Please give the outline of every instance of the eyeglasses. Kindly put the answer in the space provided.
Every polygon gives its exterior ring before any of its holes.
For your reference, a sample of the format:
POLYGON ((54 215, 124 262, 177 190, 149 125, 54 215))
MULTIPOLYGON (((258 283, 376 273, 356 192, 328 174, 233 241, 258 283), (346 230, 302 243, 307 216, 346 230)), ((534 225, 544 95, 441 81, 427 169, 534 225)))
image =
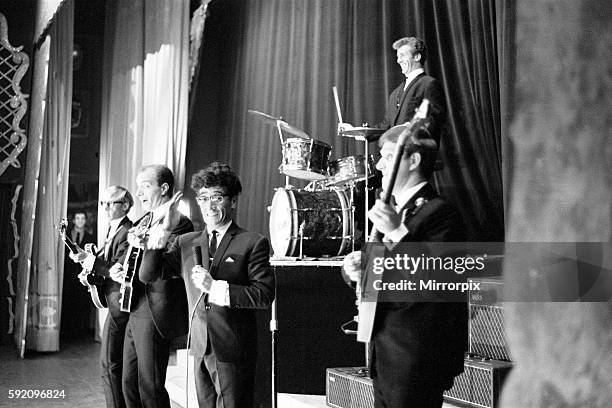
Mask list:
POLYGON ((111 206, 115 204, 121 204, 124 202, 122 201, 100 201, 100 205, 103 207, 107 206, 111 206))
POLYGON ((197 196, 196 198, 196 202, 197 200, 198 204, 205 203, 209 201, 213 204, 218 204, 222 202, 224 197, 229 196, 228 194, 217 194, 219 195, 207 196, 197 196))

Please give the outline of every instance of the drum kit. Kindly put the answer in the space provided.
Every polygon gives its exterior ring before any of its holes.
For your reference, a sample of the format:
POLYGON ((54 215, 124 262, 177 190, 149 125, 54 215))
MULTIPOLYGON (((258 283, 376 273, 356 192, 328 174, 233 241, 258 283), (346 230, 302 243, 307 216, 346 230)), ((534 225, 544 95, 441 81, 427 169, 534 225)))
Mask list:
POLYGON ((321 258, 335 257, 344 255, 355 249, 355 195, 356 183, 364 181, 365 185, 365 208, 367 212, 368 192, 368 180, 376 173, 374 156, 368 154, 368 142, 374 140, 383 133, 384 129, 373 128, 365 126, 339 132, 339 136, 348 137, 365 142, 365 154, 345 157, 330 161, 332 147, 327 143, 311 138, 303 131, 286 123, 282 118, 277 118, 255 110, 248 110, 249 114, 267 124, 277 128, 282 149, 282 160, 278 171, 286 176, 285 186, 276 188, 269 211, 270 215, 270 239, 275 258, 295 258, 302 259, 306 257, 321 258), (289 177, 310 182, 303 188, 295 188, 289 184, 289 177), (284 139, 283 132, 292 136, 284 139))

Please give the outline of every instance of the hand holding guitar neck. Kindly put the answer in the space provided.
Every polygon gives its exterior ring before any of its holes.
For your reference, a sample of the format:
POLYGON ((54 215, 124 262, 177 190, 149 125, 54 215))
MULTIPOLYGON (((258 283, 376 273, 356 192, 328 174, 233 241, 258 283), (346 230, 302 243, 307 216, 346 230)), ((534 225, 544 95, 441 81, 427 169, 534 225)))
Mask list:
MULTIPOLYGON (((404 152, 404 148, 409 138, 412 134, 419 120, 427 117, 429 106, 429 100, 424 98, 417 111, 410 122, 404 124, 405 128, 400 134, 396 143, 395 150, 393 156, 392 168, 388 178, 388 182, 386 186, 384 186, 382 195, 380 199, 384 204, 389 204, 390 202, 397 175, 404 152)), ((370 242, 380 242, 381 238, 381 233, 374 224, 368 240, 370 242)))

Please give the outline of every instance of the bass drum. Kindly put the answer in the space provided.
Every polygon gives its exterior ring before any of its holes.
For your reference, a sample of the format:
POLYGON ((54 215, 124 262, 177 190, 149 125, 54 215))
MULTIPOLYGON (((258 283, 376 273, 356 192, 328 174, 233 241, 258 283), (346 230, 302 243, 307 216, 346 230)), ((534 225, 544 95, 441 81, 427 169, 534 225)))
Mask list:
POLYGON ((311 257, 332 256, 344 255, 350 249, 353 236, 351 228, 351 210, 347 194, 340 190, 318 191, 309 191, 278 188, 273 198, 270 213, 270 231, 271 243, 275 257, 300 256, 300 240, 302 247, 302 255, 311 257))

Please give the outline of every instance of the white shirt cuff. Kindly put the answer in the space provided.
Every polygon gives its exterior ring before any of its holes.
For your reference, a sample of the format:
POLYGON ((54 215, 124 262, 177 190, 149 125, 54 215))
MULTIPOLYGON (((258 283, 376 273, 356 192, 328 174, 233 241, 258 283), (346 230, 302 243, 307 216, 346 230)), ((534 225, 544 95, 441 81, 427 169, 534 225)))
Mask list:
POLYGON ((86 258, 82 261, 82 267, 87 270, 92 272, 94 265, 96 257, 92 254, 87 254, 86 258))
POLYGON ((208 297, 208 302, 221 306, 230 306, 229 293, 229 285, 227 281, 223 280, 213 280, 208 297))
POLYGON ((383 241, 396 242, 400 242, 404 236, 408 234, 408 229, 405 224, 402 223, 401 225, 394 230, 387 234, 385 234, 385 240, 383 241))

